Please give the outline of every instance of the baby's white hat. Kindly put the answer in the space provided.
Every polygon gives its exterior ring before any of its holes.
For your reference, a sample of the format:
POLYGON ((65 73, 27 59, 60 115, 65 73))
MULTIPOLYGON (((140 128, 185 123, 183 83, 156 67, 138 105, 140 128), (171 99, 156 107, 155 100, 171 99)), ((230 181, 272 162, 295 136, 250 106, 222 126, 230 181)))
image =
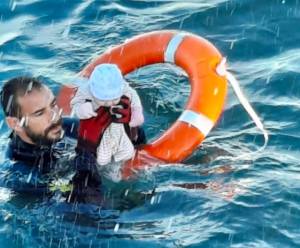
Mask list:
POLYGON ((124 90, 125 81, 120 70, 117 65, 113 64, 100 64, 95 67, 89 79, 89 87, 92 95, 99 100, 111 100, 119 98, 122 96, 123 88, 124 90))

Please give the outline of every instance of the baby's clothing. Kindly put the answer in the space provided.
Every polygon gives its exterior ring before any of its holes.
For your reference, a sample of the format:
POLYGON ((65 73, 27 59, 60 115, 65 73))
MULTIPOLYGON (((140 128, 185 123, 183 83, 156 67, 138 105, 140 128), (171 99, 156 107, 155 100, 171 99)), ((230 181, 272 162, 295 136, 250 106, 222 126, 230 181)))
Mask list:
MULTIPOLYGON (((112 157, 115 162, 124 160, 128 160, 134 156, 134 148, 132 143, 125 131, 124 124, 115 123, 111 123, 105 131, 103 135, 100 143, 97 149, 97 163, 100 165, 104 165, 112 162, 112 157)), ((99 107, 95 102, 87 84, 83 86, 78 88, 75 96, 71 101, 71 105, 74 113, 78 118, 83 119, 88 119, 81 106, 90 102, 93 110, 96 111, 99 107)), ((144 121, 143 112, 142 108, 141 101, 136 91, 127 84, 126 82, 123 91, 123 95, 127 96, 131 101, 131 118, 129 124, 130 127, 136 127, 142 125, 144 121)))
POLYGON ((105 131, 102 137, 102 139, 97 149, 97 163, 100 165, 105 165, 112 162, 112 157, 115 162, 131 159, 134 154, 134 148, 132 143, 125 131, 123 124, 115 123, 111 123, 109 127, 105 131))

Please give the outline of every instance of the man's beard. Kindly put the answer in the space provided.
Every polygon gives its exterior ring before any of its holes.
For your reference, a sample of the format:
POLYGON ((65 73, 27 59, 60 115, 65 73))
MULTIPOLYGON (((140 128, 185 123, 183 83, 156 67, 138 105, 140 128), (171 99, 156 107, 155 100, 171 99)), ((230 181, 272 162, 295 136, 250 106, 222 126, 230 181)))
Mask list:
POLYGON ((40 145, 44 145, 49 146, 58 141, 62 138, 61 135, 57 138, 48 138, 48 135, 51 130, 59 126, 62 126, 62 119, 61 119, 55 123, 51 124, 50 126, 46 128, 43 134, 38 134, 34 132, 30 128, 25 126, 24 129, 27 135, 35 144, 40 145))

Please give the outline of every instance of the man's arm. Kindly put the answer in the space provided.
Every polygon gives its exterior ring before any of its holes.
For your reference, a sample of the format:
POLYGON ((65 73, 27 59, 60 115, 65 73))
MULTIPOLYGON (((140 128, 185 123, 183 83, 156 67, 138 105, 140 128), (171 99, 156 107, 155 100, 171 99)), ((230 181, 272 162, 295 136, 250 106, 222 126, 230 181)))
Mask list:
POLYGON ((15 192, 20 193, 28 193, 38 195, 46 195, 50 193, 48 185, 51 180, 49 177, 43 175, 34 167, 30 166, 25 163, 18 161, 18 162, 7 160, 1 165, 2 169, 1 172, 0 183, 1 187, 5 187, 11 189, 15 192))

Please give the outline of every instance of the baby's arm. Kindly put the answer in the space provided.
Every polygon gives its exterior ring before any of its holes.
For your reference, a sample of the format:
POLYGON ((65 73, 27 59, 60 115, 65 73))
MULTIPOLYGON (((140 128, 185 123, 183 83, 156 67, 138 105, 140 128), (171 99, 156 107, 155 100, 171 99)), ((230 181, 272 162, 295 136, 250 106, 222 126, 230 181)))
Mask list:
POLYGON ((75 115, 77 117, 80 119, 89 119, 89 118, 97 116, 97 114, 94 110, 91 101, 86 101, 91 98, 91 97, 85 88, 81 87, 79 87, 75 95, 71 101, 70 103, 71 105, 72 111, 75 115))
POLYGON ((132 107, 131 119, 129 123, 130 126, 132 127, 136 127, 142 125, 144 122, 143 110, 141 106, 139 107, 132 107))
POLYGON ((141 102, 140 98, 135 90, 129 86, 128 86, 126 90, 127 90, 131 97, 131 119, 128 126, 135 127, 142 125, 144 122, 143 108, 141 102))

